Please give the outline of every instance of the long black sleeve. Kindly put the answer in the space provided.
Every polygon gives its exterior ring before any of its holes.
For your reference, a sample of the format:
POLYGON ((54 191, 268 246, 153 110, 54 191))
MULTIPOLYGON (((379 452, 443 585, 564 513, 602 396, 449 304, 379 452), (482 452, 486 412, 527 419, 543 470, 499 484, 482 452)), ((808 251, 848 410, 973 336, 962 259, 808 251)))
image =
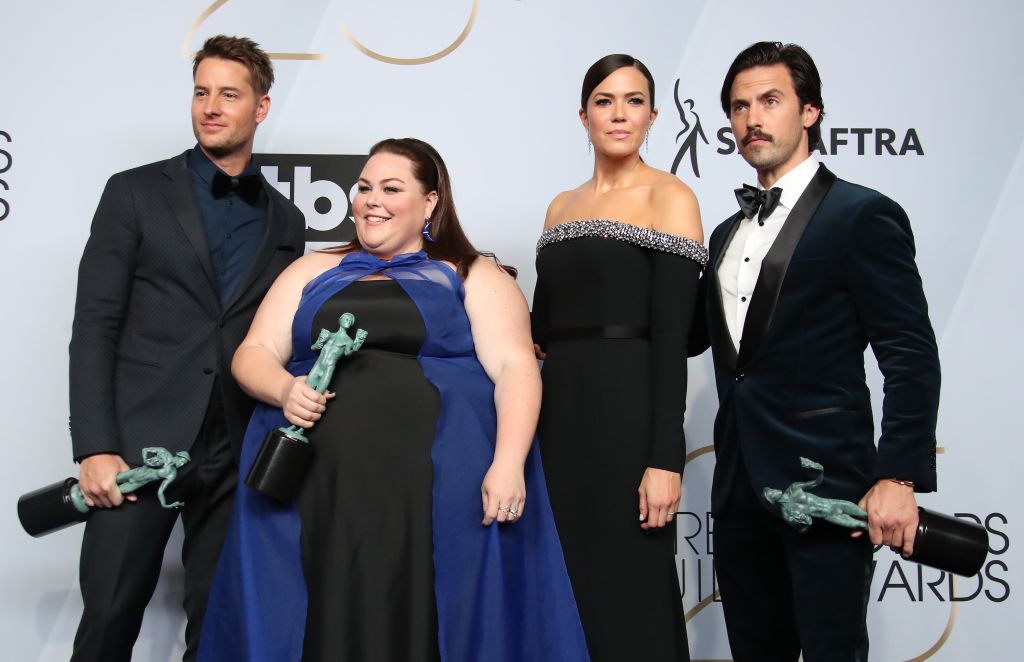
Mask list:
POLYGON ((701 267, 695 260, 671 254, 655 252, 652 256, 651 321, 651 346, 653 403, 652 438, 649 466, 682 473, 686 451, 684 428, 687 382, 687 352, 698 292, 701 267))
POLYGON ((698 284, 693 316, 688 343, 688 353, 690 357, 698 356, 706 351, 710 346, 710 332, 708 326, 707 304, 709 279, 705 271, 698 284))
POLYGON ((538 279, 535 288, 533 298, 533 305, 531 311, 531 330, 534 343, 540 346, 542 351, 546 351, 547 339, 547 322, 548 316, 547 303, 547 299, 542 281, 538 279))

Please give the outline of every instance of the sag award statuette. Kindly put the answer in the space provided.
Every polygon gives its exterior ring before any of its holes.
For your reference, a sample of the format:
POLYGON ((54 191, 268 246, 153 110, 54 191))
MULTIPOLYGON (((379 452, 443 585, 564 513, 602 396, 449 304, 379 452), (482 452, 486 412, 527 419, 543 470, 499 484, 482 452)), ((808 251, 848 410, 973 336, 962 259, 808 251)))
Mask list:
MULTIPOLYGON (((18 502, 18 516, 25 531, 36 538, 86 520, 91 511, 85 501, 77 479, 70 477, 64 480, 23 495, 18 502)), ((121 494, 130 494, 150 482, 162 481, 158 489, 158 497, 163 508, 178 508, 185 504, 179 502, 167 503, 165 493, 168 486, 176 477, 178 469, 190 461, 190 454, 184 450, 174 454, 162 447, 149 447, 142 450, 145 465, 119 473, 115 479, 121 494)))
MULTIPOLYGON (((280 502, 289 502, 300 486, 312 457, 312 447, 302 428, 292 425, 271 430, 265 439, 246 478, 246 485, 280 502)), ((350 355, 361 347, 367 335, 366 330, 358 329, 353 340, 346 331, 355 324, 355 315, 345 312, 339 319, 340 328, 334 334, 326 329, 321 329, 318 339, 310 348, 321 352, 306 378, 306 383, 321 394, 327 390, 339 359, 350 355)))
MULTIPOLYGON (((988 534, 984 527, 974 523, 918 507, 919 520, 912 554, 906 559, 928 566, 967 577, 975 575, 980 569, 986 557, 988 548, 988 534)), ((784 490, 766 487, 763 492, 765 500, 770 504, 778 506, 785 522, 802 532, 806 531, 816 519, 822 519, 836 525, 853 529, 867 530, 867 513, 855 504, 845 500, 824 498, 804 491, 822 484, 824 472, 822 465, 806 458, 800 458, 801 467, 818 472, 814 480, 793 483, 784 490)))

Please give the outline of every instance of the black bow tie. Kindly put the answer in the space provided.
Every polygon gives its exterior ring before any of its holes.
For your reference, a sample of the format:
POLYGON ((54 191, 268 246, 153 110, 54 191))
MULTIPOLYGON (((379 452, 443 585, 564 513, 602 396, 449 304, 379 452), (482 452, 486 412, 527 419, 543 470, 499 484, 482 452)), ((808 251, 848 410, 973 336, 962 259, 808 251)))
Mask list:
POLYGON ((211 185, 211 190, 213 197, 219 199, 231 192, 235 193, 242 199, 251 204, 255 204, 259 199, 263 187, 258 174, 235 177, 231 177, 218 170, 214 175, 211 185))
POLYGON ((759 189, 750 185, 744 184, 742 188, 735 189, 736 198, 745 217, 752 218, 757 212, 759 221, 763 226, 763 221, 772 213, 779 203, 782 191, 778 186, 769 190, 759 189))

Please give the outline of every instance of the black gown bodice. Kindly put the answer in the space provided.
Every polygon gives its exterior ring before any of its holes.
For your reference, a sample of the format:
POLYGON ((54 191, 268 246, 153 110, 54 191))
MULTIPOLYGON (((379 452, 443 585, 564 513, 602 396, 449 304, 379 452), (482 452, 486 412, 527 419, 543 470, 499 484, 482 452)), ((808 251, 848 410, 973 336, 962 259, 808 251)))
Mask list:
POLYGON ((648 250, 634 245, 601 237, 584 237, 573 241, 553 244, 543 249, 537 256, 537 271, 547 300, 557 304, 546 306, 546 317, 543 323, 547 331, 618 324, 647 327, 650 321, 651 299, 645 294, 651 291, 651 256, 648 250))
POLYGON ((356 318, 355 327, 368 330, 367 337, 360 351, 379 350, 414 356, 418 354, 426 335, 426 329, 417 307, 396 282, 390 279, 357 281, 328 300, 315 315, 309 344, 316 342, 320 329, 325 328, 334 332, 338 327, 338 319, 345 311, 354 314, 356 318))

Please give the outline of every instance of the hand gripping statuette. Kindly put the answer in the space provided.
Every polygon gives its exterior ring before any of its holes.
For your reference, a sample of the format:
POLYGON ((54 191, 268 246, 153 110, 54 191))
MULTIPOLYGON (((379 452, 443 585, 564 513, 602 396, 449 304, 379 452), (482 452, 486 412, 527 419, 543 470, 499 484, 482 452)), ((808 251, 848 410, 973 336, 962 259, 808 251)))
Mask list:
MULTIPOLYGON (((42 536, 87 519, 91 509, 86 503, 77 479, 68 478, 59 482, 23 495, 18 501, 18 514, 23 528, 34 537, 42 536)), ((166 499, 166 489, 177 476, 178 469, 190 461, 190 454, 184 450, 174 454, 162 447, 143 448, 144 465, 121 472, 115 478, 121 494, 129 494, 152 482, 161 481, 157 494, 163 508, 179 508, 185 504, 179 501, 168 503, 166 499)))
MULTIPOLYGON (((300 486, 312 457, 312 448, 303 429, 295 424, 269 431, 246 478, 247 485, 280 502, 287 502, 291 500, 300 486)), ((367 336, 367 332, 359 328, 352 338, 347 331, 355 324, 355 315, 345 312, 339 319, 339 329, 334 332, 322 328, 316 341, 310 348, 319 351, 319 356, 306 377, 306 384, 321 394, 327 391, 339 360, 360 349, 367 336)))
MULTIPOLYGON (((965 576, 972 576, 980 570, 988 552, 988 534, 985 528, 975 523, 918 507, 919 520, 912 554, 906 559, 945 571, 965 576)), ((814 470, 817 474, 813 480, 794 482, 783 490, 767 487, 763 490, 764 499, 768 504, 777 506, 784 521, 801 532, 806 532, 816 518, 849 529, 868 530, 867 513, 851 501, 821 497, 805 491, 818 486, 823 482, 824 472, 822 465, 806 458, 800 458, 801 467, 814 470)))

